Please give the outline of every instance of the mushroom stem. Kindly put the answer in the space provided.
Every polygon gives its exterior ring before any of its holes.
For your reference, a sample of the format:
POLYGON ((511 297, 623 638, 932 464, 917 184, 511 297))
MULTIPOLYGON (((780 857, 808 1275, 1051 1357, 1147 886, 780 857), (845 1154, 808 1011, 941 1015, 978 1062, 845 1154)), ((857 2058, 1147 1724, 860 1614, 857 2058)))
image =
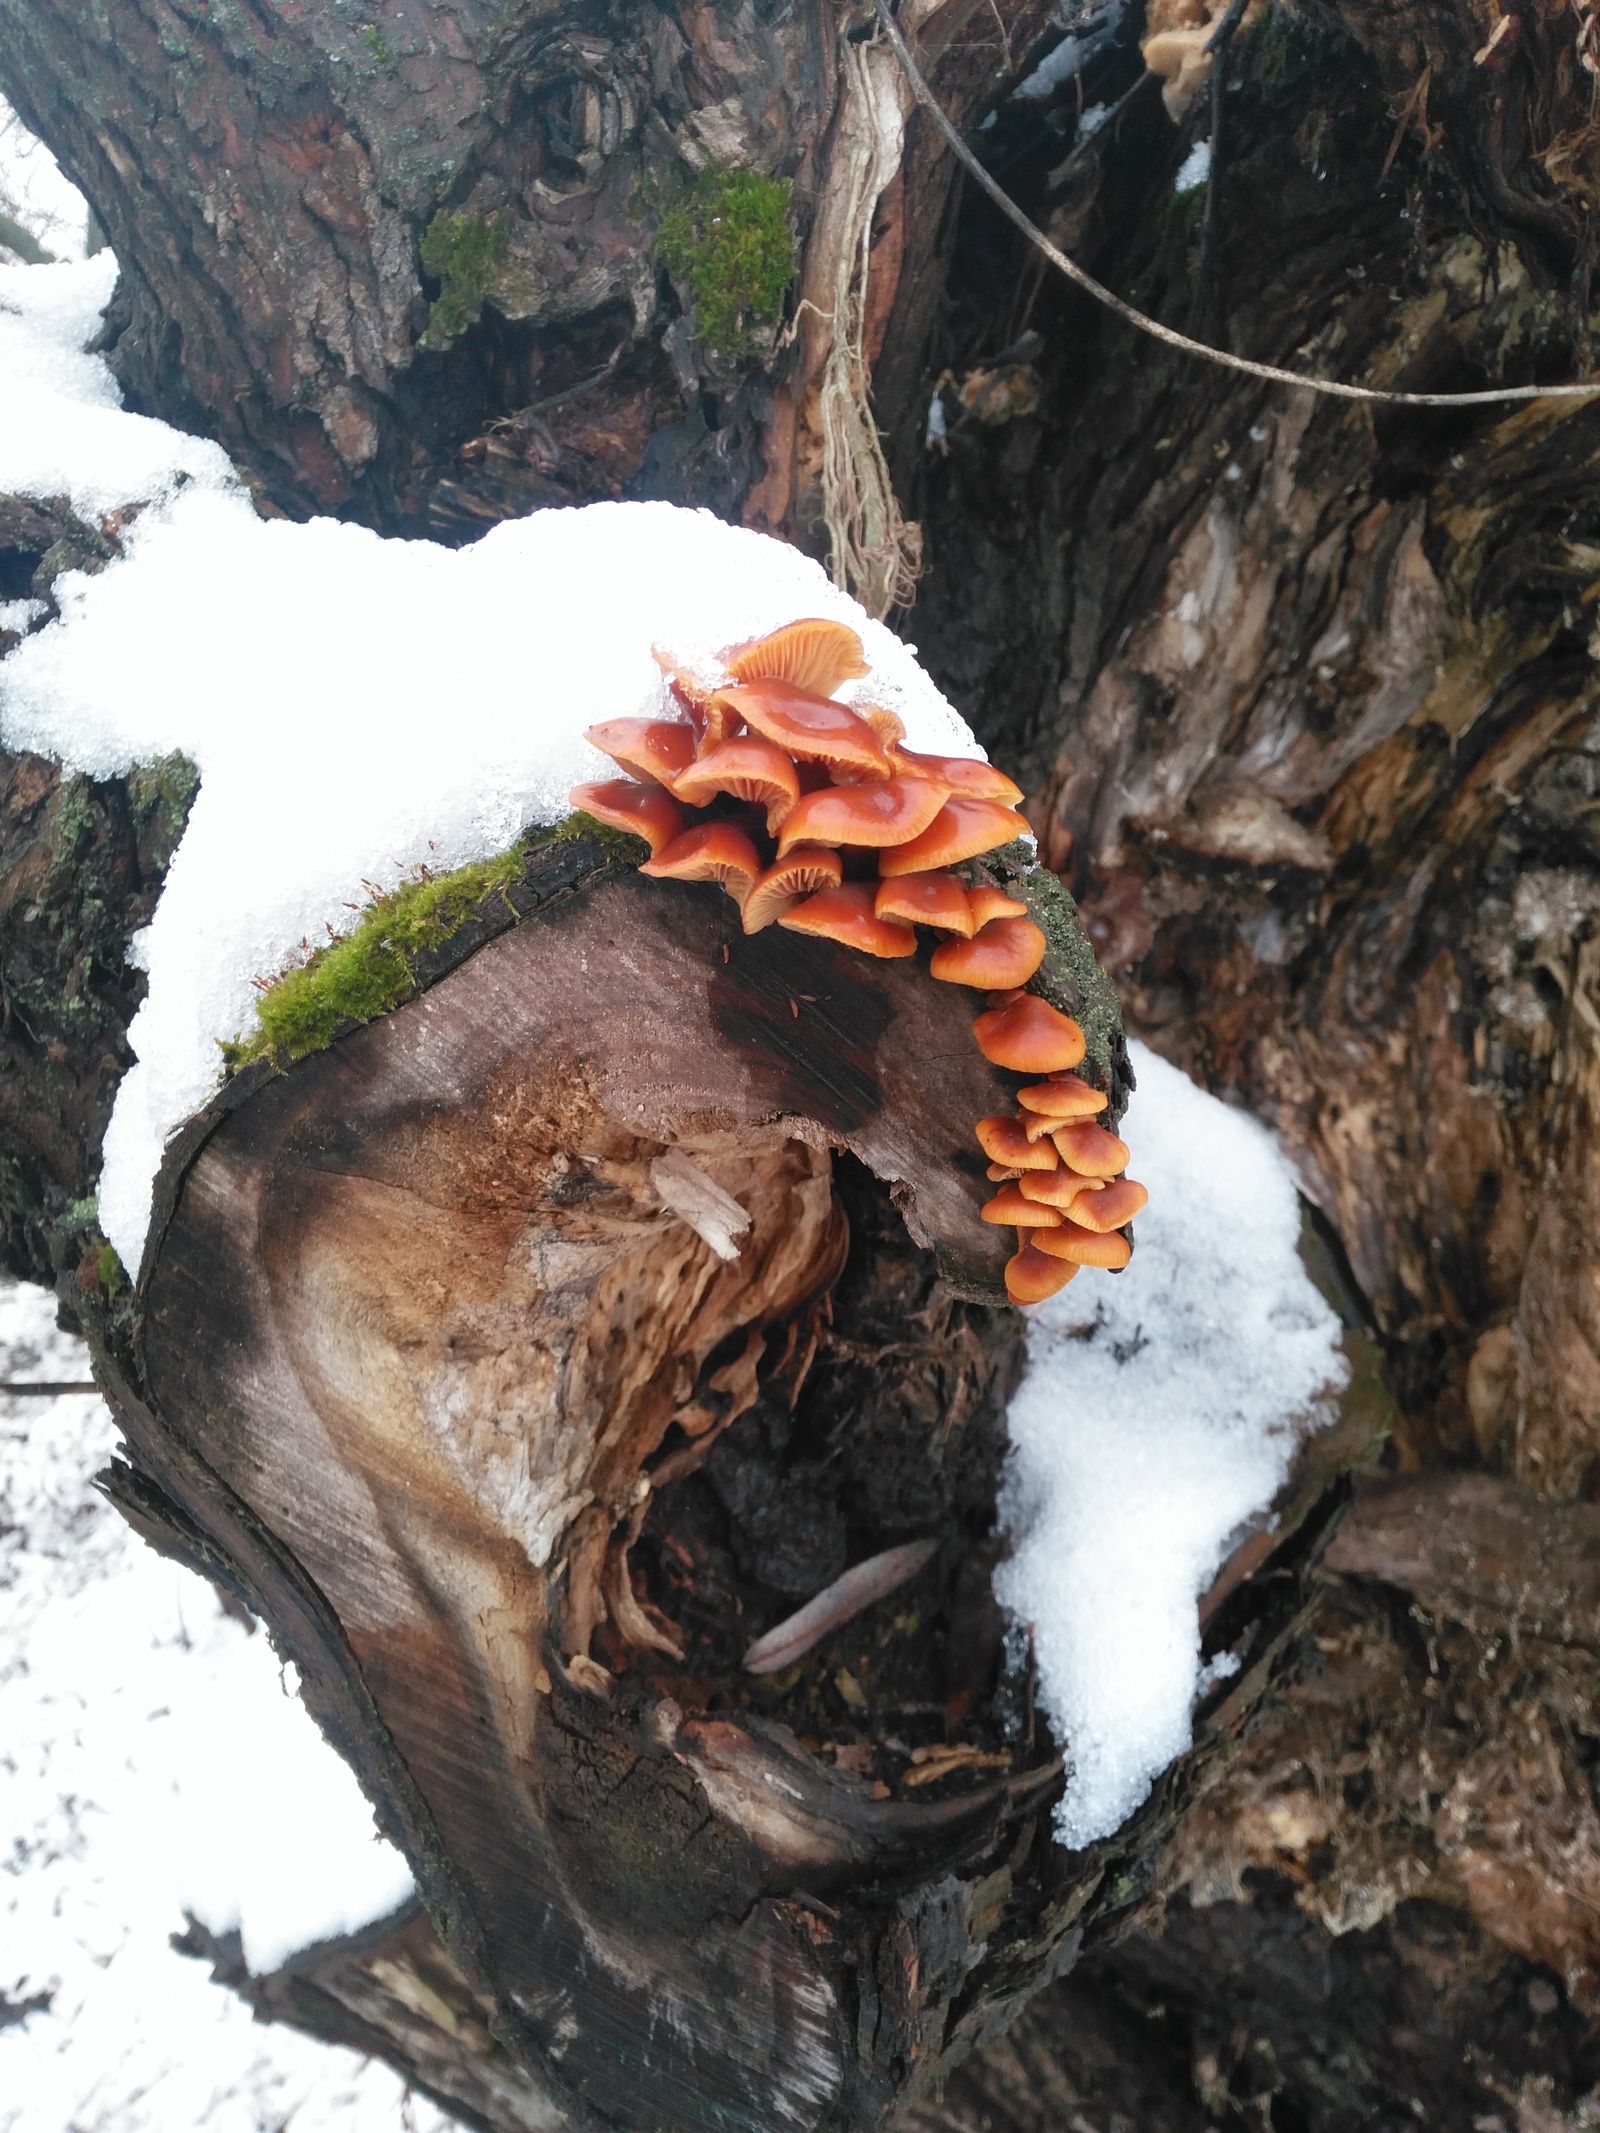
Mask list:
POLYGON ((897 1546, 863 1561, 839 1577, 788 1618, 753 1643, 744 1655, 744 1670, 756 1674, 776 1673, 795 1663, 827 1635, 917 1574, 937 1551, 938 1540, 930 1539, 897 1546))

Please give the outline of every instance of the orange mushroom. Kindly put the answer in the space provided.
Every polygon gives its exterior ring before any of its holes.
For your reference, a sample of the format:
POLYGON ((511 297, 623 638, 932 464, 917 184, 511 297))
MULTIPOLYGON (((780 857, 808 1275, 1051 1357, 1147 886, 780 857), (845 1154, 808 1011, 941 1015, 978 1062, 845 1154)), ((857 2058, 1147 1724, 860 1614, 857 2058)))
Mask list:
POLYGON ((855 769, 885 779, 893 768, 886 750, 870 725, 846 706, 808 694, 781 680, 765 679, 757 683, 731 686, 716 692, 711 702, 727 720, 739 720, 795 757, 823 762, 834 768, 855 769))
POLYGON ((997 887, 985 882, 967 891, 974 931, 996 918, 1007 917, 1022 917, 1028 915, 1028 907, 1023 901, 1007 895, 997 887))
POLYGON ((1126 1167, 1132 1153, 1121 1139, 1093 1123, 1079 1122, 1056 1127, 1051 1135, 1063 1162, 1072 1170, 1083 1176, 1100 1179, 1116 1178, 1126 1167))
POLYGON ((932 955, 930 969, 934 978, 987 990, 1008 983, 1021 985, 1034 975, 1045 957, 1046 941, 1042 930, 1027 918, 1005 917, 990 920, 972 939, 943 943, 932 955))
POLYGON ((953 793, 966 797, 998 801, 1014 807, 1024 796, 1022 788, 986 760, 976 757, 950 757, 921 753, 896 746, 894 750, 898 768, 945 783, 953 793))
POLYGON ((1133 1253, 1129 1240, 1119 1234, 1098 1234, 1071 1220, 1065 1220, 1058 1226, 1039 1234, 1035 1240, 1036 1247, 1050 1256, 1079 1265, 1118 1271, 1126 1267, 1133 1253))
POLYGON ((1078 1269, 1075 1264, 1045 1255, 1031 1243, 1027 1243, 1006 1263, 1005 1281, 1009 1299, 1018 1306, 1040 1303, 1057 1293, 1076 1277, 1078 1269))
POLYGON ((860 847, 888 847, 915 837, 937 816, 945 802, 944 788, 915 779, 896 777, 859 785, 827 787, 800 797, 779 833, 778 853, 781 858, 793 844, 803 841, 860 847))
POLYGON ((715 686, 703 680, 690 669, 680 664, 660 646, 652 646, 652 656, 662 671, 671 695, 686 713, 695 735, 703 744, 713 723, 716 729, 709 737, 718 742, 726 736, 727 719, 719 712, 713 720, 712 707, 715 686))
POLYGON ((842 862, 837 852, 819 845, 799 845, 759 876, 742 911, 744 931, 749 935, 764 929, 800 900, 821 889, 838 886, 842 879, 842 862))
POLYGON ((952 865, 997 848, 1031 832, 1025 818, 994 800, 952 795, 922 834, 888 852, 880 862, 880 873, 886 878, 952 865))
POLYGON ((742 910, 763 867, 757 848, 748 834, 732 822, 712 822, 690 828, 638 869, 650 878, 720 882, 742 910))
POLYGON ((1018 1180, 1022 1174, 1018 1169, 992 1162, 986 1168, 985 1176, 989 1181, 998 1183, 1018 1180))
POLYGON ((1079 1025, 1035 994, 1025 994, 1013 1003, 976 1017, 972 1028, 980 1050, 990 1063, 1020 1073, 1050 1073, 1076 1067, 1084 1057, 1087 1042, 1079 1025))
POLYGON ((723 655, 727 671, 736 683, 778 680, 817 697, 828 698, 844 681, 864 677, 869 672, 859 634, 845 624, 820 618, 806 618, 783 626, 758 639, 733 647, 723 655))
POLYGON ((911 927, 878 918, 873 911, 873 892, 869 886, 853 883, 824 889, 779 916, 777 923, 785 929, 837 941, 871 955, 888 959, 914 955, 917 937, 911 927))
POLYGON ((991 1223, 1008 1225, 1020 1228, 1042 1228, 1058 1225, 1063 1218, 1056 1210, 1025 1196, 1017 1184, 1005 1184, 980 1210, 982 1219, 991 1223))
POLYGON ((1023 1108, 1035 1116, 1028 1121, 1027 1131, 1032 1136, 1053 1131, 1062 1123, 1092 1119, 1107 1107, 1108 1097, 1074 1074, 1064 1074, 1019 1091, 1017 1100, 1023 1108))
MULTIPOLYGON (((1065 1213, 1071 1212, 1075 1220, 1082 1220, 1079 1209, 1083 1202, 1100 1194, 1103 1189, 1097 1180, 1084 1177, 1060 1165, 1053 1171, 1030 1171, 1023 1174, 1020 1187, 1026 1197, 1065 1213)), ((1107 1225, 1085 1224, 1090 1227, 1120 1227, 1115 1223, 1107 1225)))
POLYGON ((578 784, 569 793, 570 806, 588 813, 607 826, 638 836, 648 843, 653 857, 684 831, 684 814, 676 802, 660 785, 639 784, 629 778, 578 784))
POLYGON ((1014 1117, 992 1116, 978 1119, 974 1132, 980 1146, 992 1162, 1021 1170, 1048 1172, 1059 1168, 1059 1160, 1052 1143, 1034 1143, 1028 1139, 1022 1121, 1014 1117), (1049 1150, 1049 1159, 1041 1159, 1046 1146, 1049 1150))
POLYGON ((768 833, 775 836, 799 797, 799 781, 793 761, 773 743, 748 733, 725 741, 708 749, 669 781, 675 795, 694 807, 705 807, 719 792, 765 808, 768 833))
POLYGON ((671 786, 674 778, 695 758, 695 732, 686 721, 623 718, 606 721, 586 729, 585 739, 640 780, 671 786))
POLYGON ((898 744, 903 741, 905 734, 904 721, 893 710, 861 702, 857 707, 861 716, 869 723, 893 756, 898 744))
POLYGON ((945 872, 927 872, 880 883, 876 893, 875 908, 878 915, 922 924, 967 938, 974 930, 966 889, 955 877, 945 872))
POLYGON ((1140 1183, 1124 1178, 1119 1178, 1094 1190, 1079 1195, 1072 1209, 1073 1220, 1085 1228, 1103 1234, 1122 1229, 1138 1215, 1148 1203, 1149 1193, 1140 1183))

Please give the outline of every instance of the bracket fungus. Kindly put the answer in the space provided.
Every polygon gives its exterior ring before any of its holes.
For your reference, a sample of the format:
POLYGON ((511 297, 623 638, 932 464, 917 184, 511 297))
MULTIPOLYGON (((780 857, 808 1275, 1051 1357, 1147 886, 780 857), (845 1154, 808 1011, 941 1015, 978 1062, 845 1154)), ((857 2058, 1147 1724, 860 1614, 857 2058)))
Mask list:
POLYGON ((1031 903, 990 878, 981 862, 1029 833, 1016 783, 980 757, 948 757, 907 749, 900 715, 881 704, 839 702, 834 692, 871 674, 858 635, 842 623, 805 617, 722 653, 720 677, 694 672, 659 645, 654 653, 682 719, 623 720, 590 729, 590 739, 645 782, 579 786, 572 800, 614 827, 634 829, 651 844, 651 877, 723 884, 738 905, 746 934, 773 925, 895 961, 917 954, 919 925, 938 937, 928 962, 931 978, 986 991, 990 1007, 972 1023, 976 1044, 991 1066, 1036 1080, 1017 1091, 1017 1114, 979 1118, 974 1132, 997 1190, 980 1208, 983 1221, 1015 1228, 1019 1249, 1006 1265, 1007 1295, 1024 1305, 1055 1295, 1083 1264, 1119 1270, 1132 1256, 1127 1226, 1148 1200, 1144 1188, 1124 1178, 1129 1149, 1096 1121, 1111 1095, 1076 1073, 1089 1048, 1082 1026, 1043 994, 1050 939, 1031 903), (716 806, 719 815, 686 828, 682 810, 716 806))

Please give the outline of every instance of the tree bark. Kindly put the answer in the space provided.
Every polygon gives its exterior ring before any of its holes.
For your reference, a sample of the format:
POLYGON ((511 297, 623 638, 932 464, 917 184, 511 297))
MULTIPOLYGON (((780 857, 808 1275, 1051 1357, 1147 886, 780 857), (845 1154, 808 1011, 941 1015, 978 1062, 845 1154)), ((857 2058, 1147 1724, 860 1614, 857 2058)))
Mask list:
MULTIPOLYGON (((1245 1671, 1201 1716, 1201 1747, 1111 1844, 1069 1859, 1047 1844, 1038 1734, 1003 1780, 955 1779, 938 1809, 869 1797, 901 1774, 832 1676, 942 1712, 972 1688, 956 1737, 997 1754, 988 1525, 1016 1321, 934 1284, 886 1194, 901 1178, 958 1288, 993 1279, 954 1209, 951 1137, 914 1179, 884 1120, 968 1121, 980 1091, 890 1081, 860 1036, 924 1012, 892 979, 860 988, 823 1061, 809 1021, 833 985, 695 933, 668 941, 716 1068, 684 1065, 657 1123, 710 1073, 708 1170, 761 1179, 760 1278, 670 1335, 715 1442, 632 1526, 632 1480, 682 1447, 635 1400, 558 1579, 511 1574, 502 1518, 435 1460, 414 1514, 369 1421, 427 1404, 425 1353, 492 1384, 508 1311, 505 1189, 462 1149, 539 1161, 540 1220, 591 1251, 558 1336, 616 1320, 597 1265, 662 1220, 643 1180, 661 1140, 592 1100, 617 1063, 535 1032, 572 1104, 504 1146, 482 1006, 461 1009, 486 1046, 471 1100, 429 1124, 405 1108, 407 1045, 436 998, 505 1000, 494 971, 654 910, 638 881, 529 876, 518 921, 390 1021, 230 1101, 180 1153, 142 1330, 102 1277, 84 1204, 138 986, 121 950, 150 907, 188 788, 87 787, 13 760, 0 868, 6 994, 3 1199, 10 1264, 55 1275, 97 1338, 135 1459, 115 1485, 131 1517, 262 1607, 417 1867, 434 1921, 260 1996, 288 2017, 361 2032, 485 2123, 770 2124, 780 2095, 814 2123, 875 2124, 897 2106, 952 2125, 1033 2128, 1043 2109, 1325 2127, 1576 2109, 1595 2076, 1586 1546, 1600 1440, 1596 1327, 1594 610, 1600 587, 1593 404, 1418 414, 1269 390, 1151 346, 1040 271, 915 114, 869 224, 863 335, 904 519, 922 523, 929 568, 907 628, 993 755, 1026 780, 1045 859, 1073 885, 1133 1027, 1282 1134, 1365 1303, 1394 1400, 1392 1464, 1418 1481, 1438 1546, 1488 1560, 1484 1521, 1517 1543, 1486 1580, 1398 1545, 1393 1498, 1342 1511, 1328 1478, 1371 1442, 1356 1426, 1225 1574, 1206 1631, 1245 1671), (918 1531, 943 1545, 906 1603, 932 1637, 839 1647, 819 1701, 740 1702, 741 1605, 762 1625, 846 1561, 918 1531), (778 1872, 747 1781, 796 1784, 818 1854, 778 1872), (243 1398, 195 1285, 208 1254, 277 1408, 243 1398), (638 1964, 707 2010, 681 2034, 647 2017, 638 1964), (455 1300, 419 1328, 406 1318, 431 1238, 455 1300), (775 1138, 749 1108, 760 1076, 808 1130, 775 1138), (418 1212, 403 1248, 359 1204, 396 1194, 418 1212), (819 1322, 836 1197, 853 1243, 819 1322), (683 1661, 616 1638, 618 1620, 685 1640, 683 1661), (946 449, 922 441, 941 379, 946 449)), ((134 402, 219 434, 273 507, 461 539, 497 515, 601 494, 670 494, 820 546, 828 536, 820 401, 859 127, 840 59, 856 16, 412 10, 392 32, 316 5, 210 13, 118 0, 87 29, 67 7, 0 0, 0 85, 86 187, 125 267, 107 338, 134 402), (791 177, 801 252, 794 336, 731 361, 705 350, 652 249, 661 199, 708 156, 791 177), (421 346, 440 287, 419 252, 439 213, 500 217, 517 271, 449 346, 421 346)), ((1568 10, 1272 8, 1231 48, 1205 286, 1202 198, 1171 193, 1202 108, 1175 127, 1128 26, 1042 99, 1002 98, 1039 52, 1045 11, 945 3, 915 25, 937 91, 1055 238, 1144 308, 1294 368, 1427 391, 1571 376, 1589 358, 1593 26, 1568 10)), ((32 578, 56 543, 103 539, 48 513, 0 526, 0 565, 32 578)))

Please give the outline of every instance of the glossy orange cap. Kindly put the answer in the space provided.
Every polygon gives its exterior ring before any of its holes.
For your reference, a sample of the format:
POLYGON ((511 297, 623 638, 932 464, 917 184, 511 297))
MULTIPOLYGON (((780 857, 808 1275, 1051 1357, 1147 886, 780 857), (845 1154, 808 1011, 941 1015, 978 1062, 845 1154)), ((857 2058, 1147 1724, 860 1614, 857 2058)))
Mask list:
POLYGON ((929 965, 934 978, 987 990, 1025 984, 1035 973, 1044 959, 1046 943, 1042 929, 1026 918, 1006 917, 991 919, 972 939, 947 942, 935 950, 929 965))
POLYGON ((982 1219, 988 1222, 1024 1228, 1056 1226, 1063 1219, 1057 1211, 1025 1196, 1018 1185, 1007 1183, 981 1208, 982 1219))
POLYGON ((586 729, 585 739, 639 779, 667 785, 695 758, 695 732, 687 722, 676 720, 652 720, 626 718, 606 721, 586 729))
POLYGON ((823 889, 778 917, 778 924, 788 930, 834 940, 865 953, 883 958, 896 958, 915 954, 917 937, 910 927, 877 918, 873 909, 873 892, 869 886, 855 883, 823 889))
POLYGON ((1032 1243, 1024 1245, 1006 1264, 1005 1279, 1008 1296, 1014 1304, 1024 1306, 1039 1303, 1061 1290, 1075 1277, 1078 1270, 1076 1265, 1044 1254, 1032 1243))
POLYGON ((997 917, 1022 917, 1028 915, 1028 906, 1022 901, 1007 894, 991 884, 982 884, 967 891, 975 931, 997 917))
POLYGON ((1034 994, 1025 994, 1009 1006, 978 1016, 972 1026, 978 1046, 990 1063, 1020 1073, 1050 1073, 1076 1067, 1084 1057, 1086 1042, 1078 1024, 1034 994))
POLYGON ((1080 1122, 1056 1127, 1051 1134, 1063 1162, 1078 1174, 1093 1178, 1106 1179, 1118 1176, 1126 1167, 1132 1153, 1120 1138, 1091 1123, 1080 1122))
POLYGON ((1098 1234, 1068 1219, 1058 1227, 1041 1233, 1036 1240, 1036 1247, 1051 1257, 1069 1261, 1076 1265, 1097 1267, 1112 1271, 1121 1271, 1129 1262, 1133 1253, 1129 1240, 1118 1234, 1098 1234))
POLYGON ((785 822, 779 838, 779 857, 793 844, 801 841, 858 847, 887 847, 914 837, 934 819, 944 804, 944 788, 919 780, 897 777, 856 785, 827 787, 801 796, 785 822))
POLYGON ((684 831, 685 821, 681 807, 660 785, 636 783, 628 778, 580 784, 571 789, 568 800, 573 808, 584 811, 606 825, 640 837, 648 843, 653 857, 684 831))
POLYGON ((975 931, 965 886, 949 873, 933 871, 881 882, 877 890, 875 907, 879 915, 922 924, 967 938, 975 931))
POLYGON ((1021 815, 993 800, 952 795, 921 835, 885 854, 880 863, 880 874, 886 878, 951 865, 993 850, 1029 833, 1029 825, 1021 815))
POLYGON ((906 770, 945 783, 952 793, 973 798, 994 800, 1012 807, 1024 797, 1022 789, 993 765, 978 757, 950 757, 920 753, 897 746, 894 751, 906 770))
POLYGON ((1059 1161, 1052 1142, 1033 1143, 1028 1140, 1021 1120, 1014 1117, 995 1116, 978 1119, 974 1132, 980 1146, 992 1162, 1020 1170, 1048 1172, 1059 1168, 1059 1161), (1049 1146, 1050 1160, 1041 1160, 1041 1149, 1049 1146))
POLYGON ((893 769, 884 746, 869 724, 845 706, 809 694, 781 680, 772 679, 720 689, 711 700, 730 719, 740 721, 794 756, 887 778, 893 769))
MULTIPOLYGON (((1140 1183, 1120 1177, 1092 1192, 1080 1194, 1073 1208, 1073 1219, 1087 1229, 1103 1234, 1121 1229, 1141 1212, 1148 1203, 1149 1193, 1140 1183)), ((1057 1175, 1072 1175, 1063 1171, 1057 1175)))
POLYGON ((1098 1182, 1059 1166, 1053 1171, 1032 1171, 1025 1173, 1021 1188, 1026 1196, 1065 1213, 1070 1211, 1075 1219, 1080 1219, 1079 1208, 1082 1203, 1097 1196, 1102 1189, 1098 1182))
POLYGON ((1076 1122, 1095 1117, 1107 1107, 1107 1096, 1076 1075, 1066 1074, 1018 1091, 1018 1103, 1031 1114, 1028 1129, 1034 1135, 1051 1131, 1062 1122, 1076 1122))

